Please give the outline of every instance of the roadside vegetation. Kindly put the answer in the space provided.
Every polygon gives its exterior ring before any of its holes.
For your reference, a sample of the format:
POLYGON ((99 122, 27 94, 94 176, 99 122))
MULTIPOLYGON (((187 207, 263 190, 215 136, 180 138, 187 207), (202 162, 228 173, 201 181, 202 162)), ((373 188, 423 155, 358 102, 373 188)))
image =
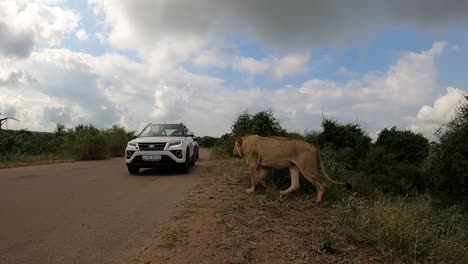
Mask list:
MULTIPOLYGON (((308 131, 301 133, 290 132, 283 128, 270 110, 260 112, 252 115, 246 112, 239 114, 232 124, 232 132, 216 140, 209 139, 212 146, 212 157, 222 160, 230 158, 236 137, 248 134, 258 134, 264 136, 287 136, 301 139, 311 143, 321 149, 328 173, 339 180, 351 183, 355 189, 351 192, 329 183, 323 207, 334 206, 333 228, 323 234, 319 247, 322 252, 340 252, 335 239, 343 234, 356 242, 372 246, 382 256, 381 260, 385 262, 421 263, 468 263, 468 159, 468 96, 457 110, 455 116, 435 132, 438 142, 430 142, 424 136, 405 129, 394 127, 381 129, 377 141, 373 142, 359 123, 341 123, 333 119, 323 118, 322 131, 308 131)), ((286 188, 289 184, 288 170, 275 170, 266 181, 266 197, 272 196, 272 202, 265 202, 273 216, 281 217, 283 211, 275 209, 279 206, 275 201, 278 189, 286 188)), ((308 182, 302 179, 300 191, 292 197, 297 200, 310 202, 315 190, 308 182)), ((250 179, 246 176, 243 184, 248 185, 250 179)))
POLYGON ((79 125, 73 128, 66 129, 64 125, 58 124, 54 133, 33 132, 25 130, 14 131, 12 130, 4 130, 0 131, 0 167, 9 167, 75 160, 93 160, 104 159, 123 156, 126 145, 131 138, 132 132, 128 132, 122 127, 117 126, 107 129, 98 129, 91 125, 79 125))

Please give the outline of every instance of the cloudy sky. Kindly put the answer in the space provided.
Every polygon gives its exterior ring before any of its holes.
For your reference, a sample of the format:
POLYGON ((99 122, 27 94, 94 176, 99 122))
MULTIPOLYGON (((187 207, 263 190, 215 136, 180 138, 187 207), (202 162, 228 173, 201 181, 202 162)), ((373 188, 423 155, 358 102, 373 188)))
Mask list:
POLYGON ((20 122, 10 121, 7 128, 52 131, 59 122, 69 127, 82 123, 91 123, 101 128, 119 124, 131 130, 141 129, 148 122, 183 121, 198 135, 220 136, 228 131, 236 115, 246 110, 252 113, 271 108, 284 127, 296 131, 319 129, 322 116, 348 122, 359 122, 373 138, 380 129, 395 125, 422 133, 431 138, 435 129, 448 120, 468 89, 468 2, 456 0, 437 1, 433 0, 388 1, 380 0, 330 1, 298 0, 252 0, 248 1, 220 0, 97 0, 79 1, 41 0, 21 1, 0 0, 0 114, 18 118, 20 122))

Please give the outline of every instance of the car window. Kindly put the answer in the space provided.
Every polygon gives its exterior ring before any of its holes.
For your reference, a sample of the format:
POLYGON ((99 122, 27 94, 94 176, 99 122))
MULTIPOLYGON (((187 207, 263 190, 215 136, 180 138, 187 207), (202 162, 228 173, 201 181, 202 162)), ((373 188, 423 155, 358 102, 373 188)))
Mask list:
POLYGON ((152 124, 145 127, 145 128, 140 135, 140 137, 146 137, 165 136, 182 136, 184 135, 182 127, 182 125, 178 124, 152 124))

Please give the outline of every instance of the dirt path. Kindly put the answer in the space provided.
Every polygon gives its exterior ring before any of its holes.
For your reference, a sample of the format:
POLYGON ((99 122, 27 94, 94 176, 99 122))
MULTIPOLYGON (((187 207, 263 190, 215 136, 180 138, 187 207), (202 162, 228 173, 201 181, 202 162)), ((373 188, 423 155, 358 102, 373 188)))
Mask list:
POLYGON ((208 165, 203 169, 200 177, 181 203, 177 207, 174 215, 169 224, 156 232, 153 240, 147 242, 136 259, 137 263, 245 263, 372 263, 380 262, 373 250, 338 233, 334 220, 334 209, 331 204, 317 208, 311 206, 311 201, 295 195, 279 200, 278 189, 273 186, 259 189, 255 195, 248 195, 243 192, 249 185, 249 173, 244 162, 231 159, 225 160, 210 160, 208 165))
POLYGON ((29 264, 38 263, 135 263, 135 259, 143 241, 150 238, 155 227, 163 225, 172 216, 174 208, 203 170, 207 161, 207 151, 202 151, 201 159, 188 175, 165 170, 149 170, 138 176, 129 176, 122 158, 101 161, 68 163, 17 168, 0 170, 0 263, 25 263, 29 264))

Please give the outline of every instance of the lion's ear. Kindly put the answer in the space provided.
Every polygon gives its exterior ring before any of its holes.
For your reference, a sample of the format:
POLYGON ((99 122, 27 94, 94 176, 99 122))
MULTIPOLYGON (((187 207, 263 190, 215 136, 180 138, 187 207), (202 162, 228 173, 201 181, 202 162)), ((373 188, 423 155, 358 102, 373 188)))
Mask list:
POLYGON ((242 145, 243 141, 244 140, 240 137, 238 137, 237 139, 236 137, 236 142, 240 145, 242 145))

